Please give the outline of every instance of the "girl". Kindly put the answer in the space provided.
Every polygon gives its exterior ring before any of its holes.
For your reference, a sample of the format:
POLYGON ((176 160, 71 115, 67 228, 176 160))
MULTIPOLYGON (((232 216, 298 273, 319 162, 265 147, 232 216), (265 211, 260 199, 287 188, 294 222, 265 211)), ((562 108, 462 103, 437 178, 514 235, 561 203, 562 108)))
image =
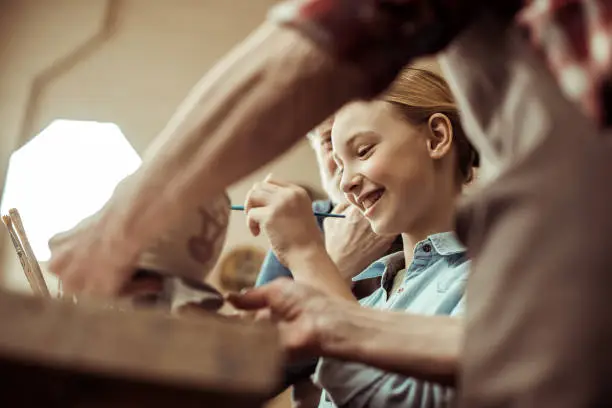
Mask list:
MULTIPOLYGON (((377 234, 402 234, 404 250, 380 259, 364 271, 365 275, 384 269, 381 287, 370 296, 360 301, 362 305, 374 308, 400 310, 429 315, 455 315, 461 313, 464 288, 469 263, 464 250, 453 234, 454 206, 464 184, 472 179, 478 157, 464 136, 449 88, 441 77, 425 70, 405 69, 379 100, 353 102, 339 111, 335 117, 332 132, 332 141, 335 158, 342 171, 341 187, 348 201, 366 217, 377 234)), ((295 278, 332 296, 355 301, 324 249, 305 192, 296 186, 269 179, 255 185, 247 197, 246 205, 249 226, 254 234, 265 231, 276 254, 293 272, 295 278)), ((389 373, 363 365, 322 359, 315 377, 324 389, 320 406, 394 407, 446 406, 452 397, 451 391, 443 386, 389 373)))

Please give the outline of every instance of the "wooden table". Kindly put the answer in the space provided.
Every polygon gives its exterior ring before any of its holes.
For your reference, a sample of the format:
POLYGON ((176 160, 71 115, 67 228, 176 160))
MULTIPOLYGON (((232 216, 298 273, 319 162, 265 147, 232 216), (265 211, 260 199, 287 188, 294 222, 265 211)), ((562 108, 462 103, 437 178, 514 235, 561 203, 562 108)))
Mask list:
POLYGON ((277 341, 277 333, 271 326, 238 321, 214 315, 195 318, 175 318, 151 311, 136 311, 122 312, 89 305, 76 305, 0 291, 0 406, 79 407, 259 407, 274 389, 280 376, 281 356, 277 341))

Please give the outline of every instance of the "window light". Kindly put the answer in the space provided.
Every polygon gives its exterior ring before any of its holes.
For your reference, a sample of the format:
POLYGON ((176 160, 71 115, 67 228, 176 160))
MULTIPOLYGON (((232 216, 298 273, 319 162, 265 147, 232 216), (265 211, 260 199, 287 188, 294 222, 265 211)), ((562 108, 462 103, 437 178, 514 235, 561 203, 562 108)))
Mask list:
POLYGON ((16 207, 22 216, 23 222, 34 252, 39 261, 47 261, 50 256, 48 240, 57 233, 70 229, 83 219, 99 210, 111 196, 115 187, 123 178, 132 173, 140 166, 141 159, 125 137, 118 126, 112 123, 103 123, 87 121, 55 120, 36 137, 11 155, 4 192, 0 209, 3 214, 7 214, 10 208, 16 207))

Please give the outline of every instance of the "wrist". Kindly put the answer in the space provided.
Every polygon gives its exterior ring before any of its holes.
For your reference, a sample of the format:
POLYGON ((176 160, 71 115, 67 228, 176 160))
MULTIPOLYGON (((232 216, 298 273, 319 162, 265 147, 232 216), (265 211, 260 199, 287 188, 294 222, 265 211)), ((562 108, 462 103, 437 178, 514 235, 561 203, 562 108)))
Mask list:
POLYGON ((114 253, 118 254, 120 258, 126 258, 135 259, 144 248, 145 244, 140 242, 133 226, 135 220, 129 210, 130 204, 131 200, 128 200, 123 191, 129 188, 123 180, 116 188, 111 198, 99 213, 99 220, 98 224, 100 236, 107 237, 114 247, 114 253))
POLYGON ((314 264, 320 262, 322 255, 326 254, 325 249, 321 242, 313 241, 307 244, 290 248, 286 253, 285 257, 287 265, 286 266, 291 270, 295 269, 300 270, 305 269, 301 266, 314 264))
POLYGON ((355 307, 362 307, 341 301, 329 301, 335 304, 334 308, 321 315, 317 324, 317 329, 320 346, 321 356, 348 360, 353 359, 362 352, 362 345, 366 339, 365 330, 359 326, 359 321, 355 313, 351 313, 351 309, 355 307))
POLYGON ((320 291, 326 295, 335 298, 339 298, 345 301, 355 302, 355 299, 346 281, 341 276, 336 266, 327 253, 321 239, 321 242, 306 246, 291 253, 288 258, 285 258, 286 265, 292 272, 295 281, 304 283, 320 291))

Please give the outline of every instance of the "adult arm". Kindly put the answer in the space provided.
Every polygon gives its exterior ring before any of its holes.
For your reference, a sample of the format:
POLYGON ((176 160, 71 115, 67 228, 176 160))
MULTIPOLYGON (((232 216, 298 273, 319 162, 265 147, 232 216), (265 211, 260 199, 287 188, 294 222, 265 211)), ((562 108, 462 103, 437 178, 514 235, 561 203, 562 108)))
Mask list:
POLYGON ((373 96, 391 82, 399 70, 413 57, 437 51, 444 47, 467 20, 455 16, 469 16, 463 2, 447 1, 434 7, 430 1, 414 0, 405 3, 337 0, 314 4, 308 1, 288 2, 275 9, 276 23, 266 23, 222 60, 200 81, 144 156, 141 168, 122 183, 103 210, 74 229, 53 239, 50 245, 52 253, 48 268, 61 277, 66 291, 75 291, 97 295, 115 294, 129 278, 139 253, 150 241, 183 215, 194 209, 203 198, 219 193, 226 187, 285 151, 306 132, 352 98, 373 96))
POLYGON ((204 197, 217 194, 230 184, 282 153, 310 129, 349 99, 365 93, 365 75, 351 65, 343 64, 297 31, 270 23, 266 23, 205 76, 196 86, 158 138, 145 154, 142 165, 137 172, 123 181, 102 211, 75 229, 52 240, 50 269, 62 277, 66 290, 105 295, 116 293, 129 277, 132 265, 146 244, 179 217, 197 206, 204 197))
MULTIPOLYGON (((385 361, 380 358, 387 358, 392 362, 397 361, 405 370, 416 363, 417 373, 397 373, 386 368, 379 368, 370 364, 350 360, 327 357, 320 359, 314 379, 325 391, 325 399, 331 401, 337 406, 360 408, 382 406, 390 408, 432 406, 449 406, 454 399, 454 377, 451 370, 446 371, 446 375, 432 374, 436 368, 442 361, 443 355, 427 344, 419 341, 437 341, 439 336, 447 336, 446 327, 455 323, 447 318, 439 325, 429 325, 426 319, 424 325, 430 330, 427 334, 410 330, 403 333, 392 333, 376 336, 372 339, 374 348, 368 347, 366 341, 360 351, 367 356, 375 356, 379 365, 385 361), (412 342, 416 342, 414 350, 408 349, 407 360, 403 360, 401 355, 394 350, 401 350, 412 342), (391 336, 396 340, 388 344, 386 340, 391 336), (422 368, 418 368, 418 362, 421 358, 423 362, 422 368), (384 355, 390 351, 389 356, 384 355)), ((383 322, 384 326, 411 324, 410 326, 421 323, 413 318, 411 323, 405 319, 393 319, 393 321, 383 322)), ((370 327, 361 328, 364 332, 379 333, 379 327, 374 326, 370 327)), ((428 316, 416 316, 427 319, 428 316)))
POLYGON ((332 298, 306 285, 302 285, 286 279, 278 279, 270 284, 250 290, 242 294, 231 294, 228 299, 237 307, 249 310, 270 308, 279 319, 279 328, 282 345, 291 356, 320 356, 356 362, 399 374, 445 385, 455 385, 463 333, 463 322, 461 318, 445 316, 424 316, 401 312, 385 311, 362 307, 356 303, 337 298, 332 298))
POLYGON ((358 362, 391 372, 448 385, 454 385, 460 352, 463 329, 462 318, 446 316, 425 316, 400 312, 382 311, 370 308, 352 307, 346 309, 346 320, 338 323, 337 332, 333 334, 334 327, 325 327, 323 335, 325 340, 322 346, 323 355, 339 359, 358 362))

